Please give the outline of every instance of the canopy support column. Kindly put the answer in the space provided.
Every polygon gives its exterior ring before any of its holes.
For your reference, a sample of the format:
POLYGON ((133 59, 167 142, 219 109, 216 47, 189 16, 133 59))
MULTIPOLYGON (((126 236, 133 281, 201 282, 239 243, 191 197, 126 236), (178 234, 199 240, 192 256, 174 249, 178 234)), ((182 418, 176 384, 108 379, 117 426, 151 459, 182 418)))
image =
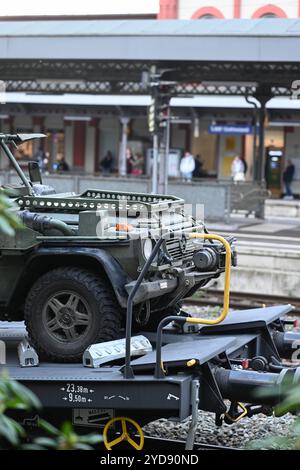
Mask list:
POLYGON ((126 176, 127 172, 126 156, 127 144, 127 138, 128 126, 130 119, 127 117, 121 117, 120 120, 122 127, 122 133, 120 149, 119 160, 119 176, 126 176))
POLYGON ((264 182, 265 180, 265 141, 265 130, 266 108, 266 103, 272 98, 271 87, 262 85, 263 86, 258 87, 255 97, 260 103, 259 114, 259 134, 258 132, 259 140, 259 145, 256 164, 255 165, 255 178, 257 181, 264 182))

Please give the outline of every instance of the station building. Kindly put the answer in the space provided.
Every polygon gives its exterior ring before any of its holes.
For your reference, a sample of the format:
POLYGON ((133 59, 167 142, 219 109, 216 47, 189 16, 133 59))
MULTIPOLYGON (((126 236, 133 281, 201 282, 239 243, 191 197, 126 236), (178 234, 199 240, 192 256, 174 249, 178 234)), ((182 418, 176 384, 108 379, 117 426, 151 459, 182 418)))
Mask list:
MULTIPOLYGON (((143 174, 147 172, 147 158, 152 147, 152 140, 148 130, 147 111, 150 100, 149 96, 69 96, 45 96, 16 93, 8 93, 10 102, 1 105, 0 128, 2 132, 45 132, 49 137, 40 143, 28 143, 25 152, 30 158, 34 157, 40 144, 49 155, 50 170, 58 155, 63 155, 72 171, 91 174, 101 172, 101 161, 109 150, 112 154, 114 159, 113 168, 115 174, 118 170, 118 160, 122 135, 125 127, 128 148, 134 153, 143 156, 143 174)), ((257 143, 253 121, 253 107, 242 97, 217 97, 204 96, 192 98, 173 98, 171 102, 172 113, 174 120, 171 126, 170 148, 181 156, 185 150, 190 150, 194 156, 200 155, 203 163, 203 177, 222 180, 231 179, 231 163, 234 155, 243 155, 248 165, 246 180, 253 179, 253 161, 254 147, 257 143)), ((286 161, 292 159, 296 168, 294 190, 300 193, 300 109, 299 102, 284 98, 274 98, 268 103, 265 136, 266 154, 270 151, 279 152, 282 170, 286 161)), ((281 185, 279 176, 277 187, 272 188, 275 195, 280 193, 281 185)), ((5 169, 5 162, 1 160, 1 169, 5 169)), ((170 176, 177 176, 173 169, 170 176)))
MULTIPOLYGON (((24 151, 29 158, 33 158, 41 144, 49 156, 50 170, 59 155, 63 155, 71 170, 90 174, 99 172, 102 160, 108 151, 112 153, 114 160, 113 169, 118 172, 118 161, 122 139, 126 134, 126 142, 128 147, 143 158, 143 173, 147 173, 147 162, 152 146, 152 140, 148 131, 147 111, 150 101, 149 96, 91 95, 47 95, 24 93, 7 93, 5 103, 0 104, 0 131, 7 132, 27 131, 32 132, 45 132, 49 136, 42 144, 29 142, 24 151)), ((243 155, 248 165, 247 180, 253 180, 253 161, 254 149, 258 146, 257 129, 254 125, 254 105, 247 102, 243 96, 197 96, 193 98, 174 98, 171 102, 173 121, 171 128, 170 147, 180 156, 185 150, 189 150, 195 155, 201 155, 205 177, 220 180, 231 178, 231 161, 235 155, 243 155)), ((251 19, 268 18, 298 18, 300 14, 300 0, 276 1, 271 4, 258 0, 235 0, 206 2, 202 0, 161 0, 157 2, 152 2, 149 11, 124 10, 117 15, 108 11, 97 18, 110 20, 120 18, 169 20, 167 19, 198 19, 245 18, 251 19)), ((293 101, 288 98, 274 98, 267 105, 267 115, 265 125, 265 142, 266 152, 279 152, 281 163, 274 194, 279 194, 281 190, 281 174, 287 160, 292 159, 296 168, 294 191, 300 193, 300 108, 298 99, 293 101)), ((0 158, 0 169, 5 169, 5 164, 0 158)))
POLYGON ((226 1, 222 0, 160 0, 159 18, 162 19, 249 19, 268 18, 298 18, 300 15, 300 4, 299 0, 276 0, 269 3, 263 0, 230 0, 226 1))

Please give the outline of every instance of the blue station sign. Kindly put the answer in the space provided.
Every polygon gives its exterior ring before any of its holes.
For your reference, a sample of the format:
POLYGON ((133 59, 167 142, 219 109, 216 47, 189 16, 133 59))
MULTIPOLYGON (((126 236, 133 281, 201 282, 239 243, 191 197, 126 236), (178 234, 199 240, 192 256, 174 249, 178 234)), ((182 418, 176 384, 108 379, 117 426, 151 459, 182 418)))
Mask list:
POLYGON ((253 132, 253 126, 246 124, 211 124, 209 127, 209 133, 214 134, 224 134, 239 135, 252 134, 253 132))

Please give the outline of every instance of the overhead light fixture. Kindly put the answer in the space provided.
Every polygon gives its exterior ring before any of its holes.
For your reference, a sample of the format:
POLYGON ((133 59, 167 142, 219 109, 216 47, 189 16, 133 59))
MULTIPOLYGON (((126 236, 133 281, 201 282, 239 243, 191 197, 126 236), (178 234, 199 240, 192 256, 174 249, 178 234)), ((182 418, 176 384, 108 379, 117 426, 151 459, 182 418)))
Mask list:
POLYGON ((186 119, 182 118, 181 120, 181 118, 171 117, 170 123, 171 122, 173 124, 191 124, 192 122, 192 120, 190 119, 186 119))
POLYGON ((255 82, 251 82, 243 81, 236 80, 238 81, 205 81, 201 82, 201 85, 206 86, 230 86, 249 87, 257 87, 259 83, 255 82))
POLYGON ((72 79, 48 79, 44 78, 46 79, 38 79, 37 78, 36 83, 41 84, 58 84, 56 83, 63 84, 73 84, 71 85, 78 84, 82 85, 86 83, 85 82, 84 80, 72 79))
POLYGON ((91 117, 83 116, 64 116, 64 120, 67 121, 91 121, 92 119, 91 117))
POLYGON ((298 121, 269 121, 268 124, 269 127, 300 127, 300 122, 298 121))
POLYGON ((200 134, 199 125, 199 119, 197 116, 194 120, 194 130, 193 134, 194 138, 198 138, 200 134))

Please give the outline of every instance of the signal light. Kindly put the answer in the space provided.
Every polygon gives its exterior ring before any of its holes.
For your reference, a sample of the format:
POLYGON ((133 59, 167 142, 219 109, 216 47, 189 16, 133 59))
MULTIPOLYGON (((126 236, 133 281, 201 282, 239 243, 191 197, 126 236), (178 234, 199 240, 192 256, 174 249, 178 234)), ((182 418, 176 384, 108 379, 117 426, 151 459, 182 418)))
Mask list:
POLYGON ((156 129, 156 101, 152 96, 151 101, 148 111, 148 124, 149 132, 151 133, 155 133, 156 129))
POLYGON ((168 86, 159 86, 159 88, 154 88, 153 86, 151 101, 148 110, 148 128, 150 133, 153 134, 157 133, 158 130, 167 126, 167 124, 169 117, 169 105, 171 96, 170 94, 170 90, 168 86))

